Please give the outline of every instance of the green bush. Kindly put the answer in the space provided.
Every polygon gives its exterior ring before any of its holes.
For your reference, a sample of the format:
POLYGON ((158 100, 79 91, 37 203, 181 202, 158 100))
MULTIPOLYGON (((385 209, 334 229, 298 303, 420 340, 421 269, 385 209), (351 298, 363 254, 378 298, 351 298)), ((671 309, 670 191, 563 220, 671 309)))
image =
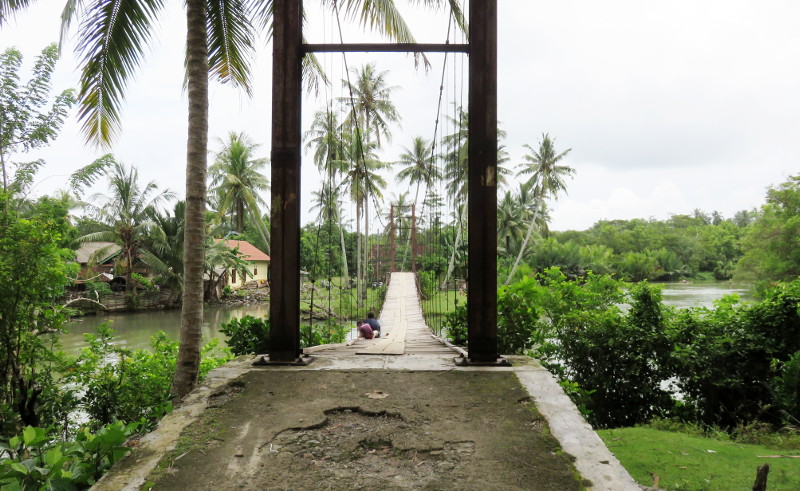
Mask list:
POLYGON ((132 281, 134 287, 138 289, 143 289, 149 291, 154 291, 155 287, 150 279, 140 274, 136 273, 132 273, 131 277, 132 281))
POLYGON ((111 294, 112 292, 107 282, 101 282, 89 281, 85 283, 86 293, 92 298, 102 298, 103 296, 111 294))
POLYGON ((466 304, 462 305, 457 305, 453 311, 445 314, 443 326, 446 331, 448 339, 454 344, 460 346, 466 346, 468 339, 467 310, 466 304))
POLYGON ((269 352, 270 344, 269 340, 270 328, 270 323, 269 319, 258 319, 252 316, 248 315, 238 319, 232 319, 230 322, 222 324, 220 331, 225 334, 228 338, 226 342, 234 355, 255 354, 263 354, 269 352))
POLYGON ((227 284, 223 287, 221 294, 222 298, 226 298, 232 295, 233 294, 233 290, 231 286, 227 284))
POLYGON ((423 299, 431 298, 436 292, 438 285, 438 277, 436 273, 432 271, 420 271, 418 274, 420 290, 423 299))
POLYGON ((780 373, 773 381, 772 386, 775 396, 775 401, 778 407, 784 412, 785 422, 794 425, 800 424, 800 350, 791 356, 786 362, 781 364, 780 373))
POLYGON ((91 486, 114 464, 131 450, 122 444, 138 429, 139 423, 125 424, 118 422, 99 428, 94 434, 87 429, 81 430, 73 441, 57 441, 57 435, 46 429, 28 426, 24 429, 21 435, 11 438, 8 443, 0 443, 0 488, 29 490, 46 489, 85 489, 91 486))
MULTIPOLYGON (((147 427, 152 426, 172 408, 170 391, 175 369, 179 342, 171 340, 162 330, 151 336, 151 349, 130 350, 114 343, 114 331, 106 325, 99 327, 97 334, 86 334, 88 345, 83 351, 67 368, 64 380, 83 389, 78 401, 90 418, 90 426, 97 427, 118 421, 128 422, 141 422, 147 427)), ((203 347, 200 379, 211 369, 224 363, 229 359, 229 355, 215 356, 213 352, 217 345, 216 340, 203 347)))

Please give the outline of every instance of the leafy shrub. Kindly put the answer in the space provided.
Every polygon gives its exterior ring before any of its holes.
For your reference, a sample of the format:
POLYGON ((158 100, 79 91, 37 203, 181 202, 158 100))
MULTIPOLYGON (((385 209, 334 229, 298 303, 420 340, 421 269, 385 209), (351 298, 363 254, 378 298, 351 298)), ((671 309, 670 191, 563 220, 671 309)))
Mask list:
POLYGON ((0 489, 80 489, 90 487, 114 464, 131 450, 122 444, 138 429, 139 423, 125 424, 118 422, 103 427, 92 433, 87 429, 80 430, 74 441, 65 442, 56 440, 56 436, 46 429, 28 426, 23 430, 22 435, 11 438, 7 444, 0 443, 0 489))
MULTIPOLYGON (((151 349, 130 350, 114 343, 114 331, 106 325, 99 327, 97 334, 86 334, 88 345, 67 369, 65 377, 66 382, 75 384, 83 390, 78 402, 89 416, 91 426, 96 427, 119 421, 126 422, 141 422, 148 428, 172 409, 170 392, 176 364, 178 342, 171 340, 162 330, 151 336, 151 349)), ((216 356, 212 353, 218 344, 216 340, 203 347, 200 378, 213 368, 226 362, 230 356, 216 356)))
POLYGON ((232 295, 233 294, 233 290, 231 286, 227 284, 223 287, 221 294, 222 298, 226 298, 232 295))
POLYGON ((467 310, 466 304, 462 305, 457 305, 453 311, 446 313, 443 325, 447 333, 447 336, 453 344, 460 346, 466 346, 468 339, 467 310))
POLYGON ((131 278, 134 287, 138 289, 143 289, 149 291, 155 290, 155 287, 150 279, 141 275, 137 273, 132 273, 131 278))
POLYGON ((781 364, 780 374, 773 380, 772 387, 775 394, 775 401, 779 408, 784 411, 786 423, 796 424, 800 424, 800 350, 791 356, 786 362, 781 364))
POLYGON ((329 320, 322 323, 318 323, 313 326, 305 325, 301 326, 301 348, 325 344, 343 343, 345 341, 350 328, 346 326, 339 324, 332 320, 329 320))
POLYGON ((532 288, 538 288, 538 284, 527 279, 510 287, 501 289, 498 295, 498 351, 503 354, 522 354, 543 341, 546 330, 542 324, 541 318, 542 311, 532 300, 536 297, 530 294, 532 288))
POLYGON ((269 341, 270 327, 270 323, 269 319, 258 319, 252 316, 248 315, 238 319, 232 319, 230 322, 222 324, 220 331, 225 334, 228 338, 226 342, 234 355, 255 354, 261 354, 269 352, 270 345, 269 341))
POLYGON ((101 282, 89 281, 85 283, 86 293, 92 298, 102 298, 103 296, 111 294, 112 291, 107 282, 101 282))
POLYGON ((435 293, 438 285, 438 277, 436 273, 432 271, 420 271, 418 274, 420 290, 424 300, 432 297, 435 293))
POLYGON ((93 426, 99 426, 118 421, 130 422, 142 420, 156 420, 170 409, 170 391, 177 353, 178 343, 169 340, 164 332, 159 332, 151 338, 153 352, 142 350, 133 351, 113 343, 113 330, 106 325, 98 327, 98 334, 85 334, 88 344, 67 373, 66 380, 75 383, 84 389, 80 404, 89 416, 93 426))

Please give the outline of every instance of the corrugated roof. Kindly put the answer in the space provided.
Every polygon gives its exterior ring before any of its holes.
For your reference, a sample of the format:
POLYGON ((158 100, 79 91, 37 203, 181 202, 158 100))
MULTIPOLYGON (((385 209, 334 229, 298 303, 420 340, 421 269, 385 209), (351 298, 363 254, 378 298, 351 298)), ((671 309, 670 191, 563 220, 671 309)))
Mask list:
POLYGON ((108 246, 112 246, 105 255, 105 257, 97 258, 98 262, 102 264, 106 260, 117 253, 121 248, 121 247, 111 242, 95 242, 91 241, 82 243, 76 251, 76 261, 80 264, 86 264, 89 262, 89 258, 97 251, 108 246))
POLYGON ((247 241, 241 240, 231 240, 215 239, 215 242, 223 241, 232 249, 238 248, 239 252, 242 253, 243 260, 252 261, 270 261, 270 257, 247 241))

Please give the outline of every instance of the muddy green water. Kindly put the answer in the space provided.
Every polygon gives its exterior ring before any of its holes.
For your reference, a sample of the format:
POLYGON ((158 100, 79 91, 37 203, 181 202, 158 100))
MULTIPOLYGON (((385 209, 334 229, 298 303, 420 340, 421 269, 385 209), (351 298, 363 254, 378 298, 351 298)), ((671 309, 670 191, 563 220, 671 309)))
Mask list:
MULTIPOLYGON (((178 340, 180 331, 180 309, 163 311, 151 311, 135 313, 121 313, 105 315, 87 316, 67 323, 67 333, 61 337, 62 349, 69 354, 77 355, 85 345, 84 333, 94 333, 99 325, 107 321, 115 331, 115 342, 132 349, 149 347, 151 335, 162 329, 174 340, 178 340)), ((268 304, 245 305, 232 307, 205 307, 202 334, 204 344, 216 336, 224 345, 225 335, 219 332, 221 324, 246 315, 257 317, 263 317, 269 314, 268 304)))
MULTIPOLYGON (((78 354, 85 345, 83 334, 95 332, 98 326, 104 322, 110 322, 112 327, 116 332, 116 342, 132 349, 148 347, 150 343, 150 337, 159 330, 164 330, 172 339, 179 340, 180 322, 180 310, 145 312, 89 316, 70 322, 67 326, 68 333, 61 338, 64 351, 73 355, 78 354)), ((713 301, 727 294, 738 293, 744 301, 752 300, 749 294, 749 285, 726 282, 697 282, 684 284, 680 283, 668 283, 663 285, 663 300, 665 304, 680 307, 706 306, 711 308, 713 301)), ((204 343, 216 337, 224 344, 225 336, 219 332, 220 324, 245 315, 260 317, 268 315, 268 304, 262 304, 230 307, 205 307, 204 312, 204 323, 202 329, 204 343)))
POLYGON ((662 297, 663 303, 667 305, 684 308, 695 307, 713 307, 713 302, 728 294, 738 294, 742 302, 749 302, 754 300, 751 293, 751 284, 743 283, 709 281, 701 282, 677 283, 663 283, 662 297))

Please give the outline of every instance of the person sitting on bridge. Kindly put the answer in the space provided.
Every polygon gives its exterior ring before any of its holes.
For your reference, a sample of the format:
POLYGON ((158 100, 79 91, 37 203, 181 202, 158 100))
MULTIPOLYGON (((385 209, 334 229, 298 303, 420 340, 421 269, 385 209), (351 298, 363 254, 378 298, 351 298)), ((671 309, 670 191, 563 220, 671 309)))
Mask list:
POLYGON ((358 327, 359 338, 364 337, 362 338, 369 339, 373 339, 374 333, 371 327, 368 323, 361 321, 363 322, 359 322, 358 327))
POLYGON ((367 319, 365 319, 361 322, 369 324, 372 329, 374 333, 374 337, 380 337, 381 330, 381 326, 377 319, 376 320, 373 312, 369 312, 367 315, 367 319))

